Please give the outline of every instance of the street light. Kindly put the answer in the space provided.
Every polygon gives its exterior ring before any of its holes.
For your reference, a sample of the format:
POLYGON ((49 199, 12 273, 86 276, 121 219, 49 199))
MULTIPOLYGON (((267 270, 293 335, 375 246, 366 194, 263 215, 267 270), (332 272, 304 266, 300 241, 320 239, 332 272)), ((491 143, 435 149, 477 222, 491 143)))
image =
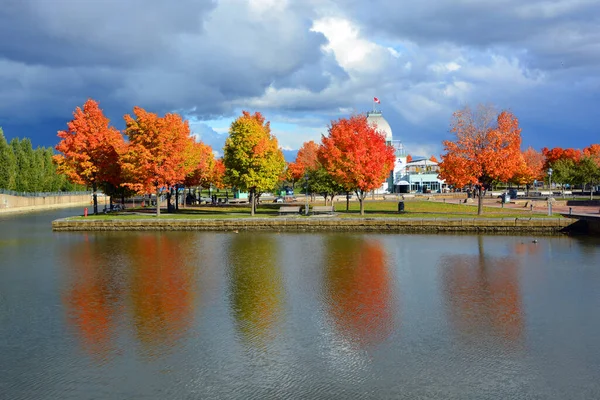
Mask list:
POLYGON ((553 172, 552 168, 549 168, 548 171, 549 181, 550 193, 548 199, 548 216, 552 216, 552 191, 551 184, 552 172, 553 172))
POLYGON ((309 176, 307 172, 305 175, 305 182, 306 180, 305 187, 305 194, 306 202, 305 211, 305 215, 308 216, 308 210, 309 206, 308 201, 308 180, 309 176))

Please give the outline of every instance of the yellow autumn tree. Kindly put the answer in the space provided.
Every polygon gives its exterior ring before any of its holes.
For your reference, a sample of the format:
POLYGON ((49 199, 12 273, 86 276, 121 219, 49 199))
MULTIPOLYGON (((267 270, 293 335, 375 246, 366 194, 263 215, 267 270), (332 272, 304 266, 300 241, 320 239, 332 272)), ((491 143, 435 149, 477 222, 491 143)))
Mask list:
POLYGON ((250 195, 251 215, 255 214, 257 195, 276 186, 283 174, 286 165, 283 154, 279 147, 277 139, 272 135, 269 122, 265 122, 265 118, 258 112, 252 114, 243 110, 243 114, 232 123, 229 132, 229 136, 225 144, 223 162, 225 166, 225 178, 228 183, 239 190, 248 191, 250 195))

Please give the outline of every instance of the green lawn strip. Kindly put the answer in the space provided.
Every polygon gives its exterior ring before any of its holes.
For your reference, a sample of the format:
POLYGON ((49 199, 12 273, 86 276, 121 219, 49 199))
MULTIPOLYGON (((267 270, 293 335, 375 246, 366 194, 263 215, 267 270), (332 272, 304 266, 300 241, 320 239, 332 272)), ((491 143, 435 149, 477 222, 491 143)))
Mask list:
MULTIPOLYGON (((464 217, 485 218, 550 218, 561 217, 558 213, 551 217, 544 213, 533 213, 527 209, 520 210, 512 208, 486 207, 483 208, 483 215, 477 216, 477 207, 472 205, 445 203, 425 201, 405 201, 405 213, 397 214, 397 202, 365 202, 365 215, 372 216, 387 216, 428 218, 460 218, 464 217)), ((359 216, 359 206, 358 202, 350 202, 350 211, 346 211, 346 203, 340 202, 335 204, 336 212, 343 216, 359 216)))
MULTIPOLYGON (((563 218, 559 213, 550 217, 543 213, 533 213, 527 210, 506 209, 494 207, 484 207, 484 212, 482 216, 477 216, 477 207, 469 205, 432 202, 428 201, 405 201, 405 212, 397 214, 397 203, 386 201, 367 201, 365 205, 365 217, 402 218, 563 218)), ((163 213, 157 218, 163 220, 174 219, 180 219, 251 218, 249 207, 241 206, 226 207, 222 206, 181 207, 177 213, 163 213)), ((139 209, 125 212, 95 215, 90 215, 86 218, 90 220, 119 220, 142 219, 157 219, 156 215, 150 210, 139 209)), ((336 215, 343 218, 360 218, 358 202, 350 202, 350 210, 346 211, 346 202, 339 202, 335 204, 336 215)), ((278 218, 278 210, 281 204, 265 204, 258 206, 255 218, 278 218)), ((83 219, 82 215, 69 219, 83 219)), ((302 204, 291 204, 297 206, 302 204)), ((316 203, 310 205, 320 205, 316 203)))

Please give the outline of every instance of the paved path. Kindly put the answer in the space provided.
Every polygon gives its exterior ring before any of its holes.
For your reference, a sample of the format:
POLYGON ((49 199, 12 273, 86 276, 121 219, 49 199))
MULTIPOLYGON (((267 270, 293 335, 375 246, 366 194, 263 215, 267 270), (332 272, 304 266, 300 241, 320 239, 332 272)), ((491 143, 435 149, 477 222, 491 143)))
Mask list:
MULTIPOLYGON (((566 204, 554 203, 552 207, 553 213, 569 213, 569 209, 571 208, 572 213, 583 214, 600 215, 600 206, 567 206, 566 204)), ((523 199, 524 200, 517 200, 518 203, 508 203, 504 204, 504 208, 519 210, 529 210, 529 205, 525 206, 525 202, 529 203, 531 201, 523 199)), ((547 200, 534 200, 534 207, 533 212, 538 213, 548 213, 547 200)), ((491 207, 502 208, 502 204, 499 199, 486 197, 484 200, 484 207, 491 207)), ((477 207, 477 199, 474 199, 474 203, 463 203, 465 205, 477 207)), ((458 199, 450 201, 445 201, 451 203, 458 202, 458 199)), ((439 202, 444 202, 444 199, 433 200, 439 202)), ((561 198, 556 198, 557 201, 561 201, 561 198)))

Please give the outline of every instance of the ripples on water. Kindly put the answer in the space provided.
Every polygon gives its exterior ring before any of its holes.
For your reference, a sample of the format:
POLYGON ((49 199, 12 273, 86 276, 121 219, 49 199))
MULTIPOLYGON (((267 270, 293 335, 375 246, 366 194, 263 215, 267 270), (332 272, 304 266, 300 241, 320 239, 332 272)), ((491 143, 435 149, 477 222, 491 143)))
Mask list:
POLYGON ((598 311, 600 307, 600 254, 597 240, 547 236, 534 243, 530 237, 422 235, 155 232, 138 233, 51 233, 48 224, 51 218, 41 215, 0 220, 5 229, 0 234, 0 398, 76 398, 243 398, 600 398, 600 356, 598 311))

